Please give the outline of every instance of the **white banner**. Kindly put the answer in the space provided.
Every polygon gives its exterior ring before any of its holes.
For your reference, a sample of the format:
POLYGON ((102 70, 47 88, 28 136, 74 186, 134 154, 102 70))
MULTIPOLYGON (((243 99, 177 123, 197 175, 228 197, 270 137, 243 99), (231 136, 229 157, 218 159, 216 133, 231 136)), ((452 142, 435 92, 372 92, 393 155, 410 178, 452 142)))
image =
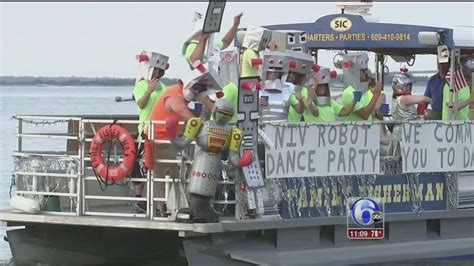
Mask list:
POLYGON ((432 122, 407 122, 402 125, 402 139, 401 143, 402 169, 404 173, 430 172, 470 171, 474 169, 474 146, 473 141, 474 125, 472 121, 444 121, 434 121, 432 122))
POLYGON ((380 172, 380 133, 379 124, 359 123, 345 124, 341 123, 327 124, 294 123, 266 124, 264 130, 271 147, 266 147, 265 166, 266 178, 308 177, 317 176, 331 176, 377 174, 380 172))

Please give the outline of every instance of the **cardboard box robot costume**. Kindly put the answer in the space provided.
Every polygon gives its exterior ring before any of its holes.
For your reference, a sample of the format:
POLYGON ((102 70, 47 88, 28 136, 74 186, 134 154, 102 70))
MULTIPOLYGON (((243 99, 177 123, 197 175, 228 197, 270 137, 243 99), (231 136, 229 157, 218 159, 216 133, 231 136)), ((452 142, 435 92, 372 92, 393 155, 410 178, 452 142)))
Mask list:
MULTIPOLYGON (((326 106, 330 104, 331 100, 331 96, 329 86, 328 86, 324 96, 321 96, 315 95, 313 99, 314 103, 315 103, 319 106, 326 106)), ((325 67, 321 67, 318 72, 318 73, 320 77, 319 84, 329 84, 331 77, 331 73, 330 69, 325 67)))
POLYGON ((158 68, 166 71, 169 67, 169 62, 168 64, 169 57, 165 55, 159 53, 146 51, 142 51, 141 54, 136 56, 137 61, 139 62, 138 73, 136 81, 137 82, 142 79, 149 81, 151 80, 154 68, 158 68))
POLYGON ((284 52, 288 50, 301 52, 306 53, 307 49, 306 42, 307 41, 306 32, 295 30, 274 30, 271 34, 271 40, 275 42, 276 46, 276 51, 284 52))
POLYGON ((344 88, 347 88, 348 86, 352 86, 358 91, 365 92, 368 88, 368 64, 369 58, 367 53, 363 52, 356 53, 350 53, 343 55, 343 61, 342 65, 343 69, 343 74, 344 88), (367 71, 366 78, 361 78, 361 71, 367 71))
POLYGON ((256 26, 248 26, 243 35, 243 37, 241 32, 237 32, 237 39, 241 38, 242 40, 242 47, 247 49, 251 49, 255 51, 264 51, 268 45, 270 41, 271 35, 271 31, 268 30, 264 28, 256 26))
POLYGON ((222 97, 222 88, 223 86, 220 78, 217 72, 212 68, 207 68, 198 60, 193 65, 194 69, 192 70, 191 74, 180 80, 183 84, 183 95, 187 101, 192 102, 202 98, 206 96, 210 96, 216 94, 217 98, 222 97))

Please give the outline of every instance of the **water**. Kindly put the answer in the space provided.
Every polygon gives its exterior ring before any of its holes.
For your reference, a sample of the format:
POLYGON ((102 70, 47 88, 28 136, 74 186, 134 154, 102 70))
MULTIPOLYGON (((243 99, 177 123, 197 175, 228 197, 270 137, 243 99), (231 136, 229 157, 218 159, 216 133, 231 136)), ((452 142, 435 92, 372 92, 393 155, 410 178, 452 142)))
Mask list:
MULTIPOLYGON (((87 115, 137 114, 137 109, 134 101, 115 103, 115 96, 120 96, 123 98, 127 98, 131 97, 133 88, 129 87, 22 87, 0 87, 0 183, 0 209, 4 210, 9 208, 9 191, 13 168, 13 160, 11 155, 12 151, 16 150, 16 139, 17 121, 11 118, 12 116, 22 114, 59 115, 87 115)), ((11 257, 8 243, 0 239, 0 261, 11 257)), ((33 143, 36 148, 40 148, 47 149, 40 139, 35 139, 33 143)), ((2 239, 6 232, 0 228, 0 236, 2 239)), ((63 130, 66 125, 61 125, 63 130)))
MULTIPOLYGON (((0 209, 4 210, 9 208, 9 191, 13 168, 13 161, 11 154, 16 148, 16 139, 15 135, 16 131, 17 121, 10 117, 21 114, 56 115, 104 115, 123 114, 128 115, 137 113, 137 109, 135 103, 131 101, 118 103, 115 102, 115 96, 120 96, 124 98, 132 97, 132 87, 25 87, 4 87, 0 86, 0 137, 0 209)), ((11 257, 8 243, 0 239, 0 260, 7 259, 11 257)), ((45 144, 45 140, 37 139, 31 142, 35 149, 46 149, 51 148, 50 143, 45 144)), ((422 94, 424 90, 424 86, 414 86, 414 94, 422 94)), ((389 104, 391 101, 391 96, 388 92, 386 98, 389 104)), ((60 149, 65 144, 55 144, 55 148, 60 149)), ((0 236, 6 233, 0 229, 0 236)), ((391 91, 389 87, 385 87, 385 91, 391 91)), ((65 130, 63 125, 57 130, 65 130)))

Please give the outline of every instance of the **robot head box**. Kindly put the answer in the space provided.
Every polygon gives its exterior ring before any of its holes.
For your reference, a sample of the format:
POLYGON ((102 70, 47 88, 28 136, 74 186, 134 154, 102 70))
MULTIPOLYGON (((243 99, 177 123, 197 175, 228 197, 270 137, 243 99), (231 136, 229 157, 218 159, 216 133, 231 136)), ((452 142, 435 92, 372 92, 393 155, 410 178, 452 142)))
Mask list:
POLYGON ((329 84, 330 80, 331 76, 332 77, 330 69, 325 67, 321 67, 318 72, 320 76, 319 84, 329 84))
POLYGON ((314 64, 313 57, 306 53, 295 51, 285 51, 290 57, 289 70, 290 71, 288 77, 286 81, 291 83, 297 86, 305 86, 306 82, 312 75, 318 71, 318 65, 314 64))
POLYGON ((219 99, 222 95, 222 88, 223 86, 218 74, 213 68, 207 69, 198 59, 193 65, 194 68, 189 76, 180 80, 183 85, 183 94, 186 100, 191 101, 195 101, 200 98, 210 95, 215 94, 219 99))
POLYGON ((290 72, 297 73, 305 75, 309 75, 314 69, 314 64, 311 56, 307 54, 299 52, 291 51, 280 52, 278 51, 265 51, 261 53, 261 58, 252 60, 252 65, 261 65, 262 71, 262 80, 267 80, 267 71, 273 72, 278 71, 286 74, 290 72))
POLYGON ((317 72, 315 68, 314 62, 312 56, 306 53, 291 50, 287 50, 286 52, 290 58, 290 64, 289 62, 290 71, 293 72, 306 75, 311 75, 312 71, 317 72))
POLYGON ((369 75, 368 64, 369 58, 367 53, 363 52, 358 52, 356 53, 349 53, 343 55, 343 61, 342 65, 343 69, 343 73, 344 87, 353 86, 356 90, 365 92, 368 88, 369 75))
POLYGON ((156 68, 160 69, 164 71, 169 68, 169 62, 168 64, 169 57, 158 53, 144 51, 140 53, 142 54, 135 56, 139 63, 139 71, 137 79, 142 79, 151 80, 153 73, 154 69, 156 68))
POLYGON ((237 47, 241 47, 258 51, 264 51, 268 45, 271 39, 271 31, 261 27, 253 26, 249 26, 245 29, 239 30, 236 35, 237 35, 235 39, 235 44, 237 47))
POLYGON ((306 52, 307 49, 306 42, 307 41, 306 32, 294 30, 274 30, 271 34, 271 40, 275 42, 277 51, 284 51, 289 50, 293 51, 306 52))
POLYGON ((331 98, 329 86, 329 82, 332 77, 334 77, 334 72, 331 72, 329 68, 323 67, 321 67, 318 72, 318 73, 320 77, 316 95, 313 98, 314 103, 320 106, 326 106, 330 104, 331 100, 331 98), (322 93, 318 90, 322 90, 324 87, 324 93, 322 93))

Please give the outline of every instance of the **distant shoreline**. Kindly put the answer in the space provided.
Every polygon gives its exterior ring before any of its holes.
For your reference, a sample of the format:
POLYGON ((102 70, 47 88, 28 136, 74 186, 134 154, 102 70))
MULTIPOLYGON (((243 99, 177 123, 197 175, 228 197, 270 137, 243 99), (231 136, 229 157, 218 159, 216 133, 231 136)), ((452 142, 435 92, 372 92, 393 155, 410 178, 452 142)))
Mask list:
MULTIPOLYGON (((71 87, 90 87, 94 86, 109 87, 133 87, 135 83, 135 78, 113 78, 103 77, 99 78, 77 77, 43 77, 21 76, 0 76, 0 86, 23 86, 46 87, 62 87, 66 86, 71 87)), ((426 85, 430 76, 415 76, 413 77, 415 85, 426 85)), ((175 84, 178 80, 174 78, 163 78, 162 82, 167 85, 175 84)), ((385 85, 390 84, 391 81, 396 73, 391 71, 389 74, 385 76, 385 85)), ((338 82, 331 82, 330 84, 339 83, 343 81, 338 78, 338 82)))
MULTIPOLYGON (((64 86, 83 87, 98 86, 109 87, 126 86, 133 87, 135 83, 135 78, 114 78, 102 77, 98 78, 76 77, 43 77, 21 76, 0 76, 0 86, 29 86, 44 87, 55 86, 53 87, 64 86)), ((162 78, 164 79, 160 80, 167 85, 176 83, 177 79, 162 78)))
POLYGON ((23 86, 34 87, 42 88, 47 87, 133 87, 134 85, 135 84, 118 85, 114 85, 94 84, 83 84, 73 85, 53 84, 38 84, 18 83, 14 83, 12 84, 0 84, 0 87, 19 87, 23 86))

